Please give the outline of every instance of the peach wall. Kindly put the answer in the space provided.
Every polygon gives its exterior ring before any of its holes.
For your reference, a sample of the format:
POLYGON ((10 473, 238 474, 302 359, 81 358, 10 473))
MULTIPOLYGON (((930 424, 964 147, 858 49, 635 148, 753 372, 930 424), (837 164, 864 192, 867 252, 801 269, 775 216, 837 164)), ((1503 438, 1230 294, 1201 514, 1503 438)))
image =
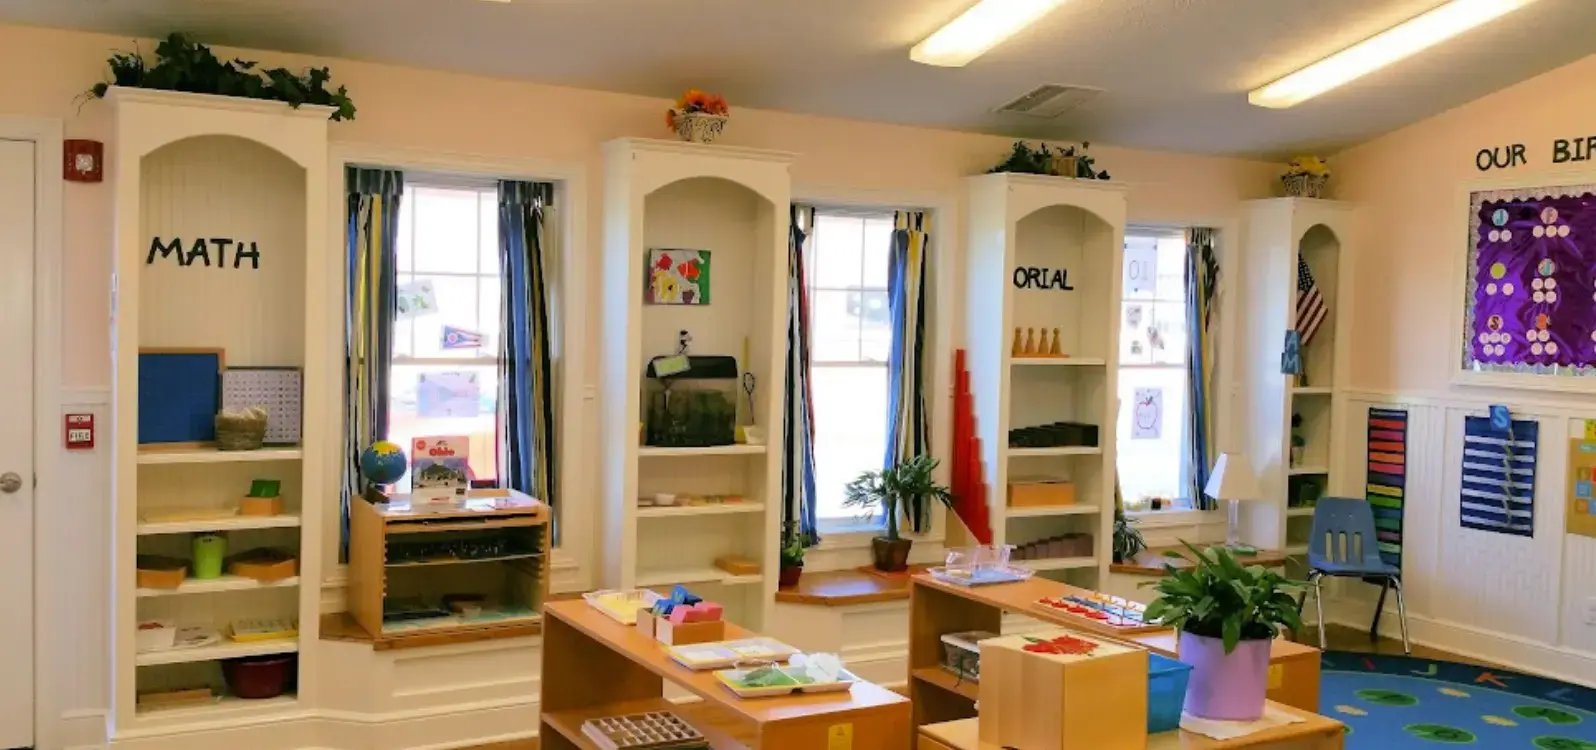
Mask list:
MULTIPOLYGON (((228 50, 236 54, 290 66, 330 64, 337 82, 348 85, 360 110, 355 121, 332 126, 333 141, 584 164, 588 175, 588 255, 596 260, 601 239, 599 205, 602 193, 599 143, 620 136, 662 137, 664 100, 369 63, 228 50)), ((993 164, 1008 148, 1006 138, 739 108, 723 142, 730 144, 786 150, 801 154, 794 169, 795 195, 868 191, 886 196, 960 192, 960 179, 993 164)), ((63 118, 68 136, 104 140, 109 136, 108 106, 100 102, 75 103, 78 94, 103 76, 108 52, 133 47, 130 39, 106 35, 0 25, 0 69, 30 72, 0 81, 0 112, 63 118)), ((1218 223, 1236 216, 1238 200, 1267 195, 1275 167, 1259 162, 1100 147, 1093 152, 1116 179, 1133 183, 1129 209, 1133 221, 1218 223)), ((108 383, 107 344, 110 188, 68 183, 65 196, 66 296, 74 301, 64 312, 65 347, 64 380, 71 386, 98 386, 108 383)), ((588 273, 595 294, 599 273, 588 273)), ((587 372, 597 373, 594 351, 587 372)), ((154 44, 145 39, 140 45, 147 52, 154 44)))
MULTIPOLYGON (((1545 175, 1549 185, 1568 181, 1596 182, 1596 160, 1555 167, 1551 162, 1551 141, 1596 135, 1596 99, 1590 95, 1590 81, 1596 74, 1596 56, 1591 56, 1351 149, 1333 159, 1338 197, 1359 204, 1363 243, 1359 251, 1352 382, 1356 387, 1384 392, 1429 393, 1449 391, 1450 368, 1456 357, 1451 331, 1454 307, 1454 265, 1462 252, 1462 194, 1476 181, 1529 179, 1545 175), (1480 172, 1474 162, 1480 148, 1525 143, 1528 165, 1480 172)), ((1474 395, 1490 392, 1472 388, 1462 390, 1474 395)))

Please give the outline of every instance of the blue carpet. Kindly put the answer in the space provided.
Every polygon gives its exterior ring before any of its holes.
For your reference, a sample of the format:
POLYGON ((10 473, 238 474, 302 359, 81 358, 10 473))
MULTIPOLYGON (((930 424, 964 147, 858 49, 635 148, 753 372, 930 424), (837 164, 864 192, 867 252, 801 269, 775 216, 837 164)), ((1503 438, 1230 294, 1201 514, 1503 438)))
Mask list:
POLYGON ((1427 659, 1331 651, 1324 654, 1320 713, 1346 723, 1350 729, 1346 746, 1350 750, 1440 750, 1449 746, 1470 745, 1486 750, 1596 750, 1596 690, 1531 675, 1427 659))

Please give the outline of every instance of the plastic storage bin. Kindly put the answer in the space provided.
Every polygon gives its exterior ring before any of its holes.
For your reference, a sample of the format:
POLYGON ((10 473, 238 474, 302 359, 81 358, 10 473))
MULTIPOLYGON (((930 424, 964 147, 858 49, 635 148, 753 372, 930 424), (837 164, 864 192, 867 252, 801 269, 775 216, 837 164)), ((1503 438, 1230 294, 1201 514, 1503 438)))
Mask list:
POLYGON ((941 667, 965 680, 979 681, 980 675, 979 661, 980 657, 979 642, 986 639, 997 637, 994 633, 983 631, 964 631, 942 635, 941 640, 944 646, 944 656, 941 667))
POLYGON ((1147 730, 1149 734, 1173 731, 1179 728, 1191 666, 1158 654, 1149 652, 1148 706, 1147 711, 1147 730))

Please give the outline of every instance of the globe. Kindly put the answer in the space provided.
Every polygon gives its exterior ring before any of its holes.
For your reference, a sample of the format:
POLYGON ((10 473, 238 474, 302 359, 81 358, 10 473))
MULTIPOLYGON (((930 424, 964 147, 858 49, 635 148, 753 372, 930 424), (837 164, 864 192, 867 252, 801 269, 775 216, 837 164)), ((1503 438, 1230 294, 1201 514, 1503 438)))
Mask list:
POLYGON ((360 467, 362 476, 374 485, 387 485, 398 481, 407 472, 407 459, 401 448, 397 444, 387 441, 376 441, 361 454, 360 467))

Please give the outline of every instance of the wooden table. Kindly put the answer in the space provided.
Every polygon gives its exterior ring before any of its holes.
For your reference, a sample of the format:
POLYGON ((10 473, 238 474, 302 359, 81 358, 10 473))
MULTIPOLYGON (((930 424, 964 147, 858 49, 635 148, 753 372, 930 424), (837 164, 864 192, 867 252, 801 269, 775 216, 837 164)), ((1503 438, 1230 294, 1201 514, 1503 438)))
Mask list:
MULTIPOLYGON (((1111 563, 1109 572, 1154 577, 1163 577, 1166 566, 1172 566, 1178 569, 1193 567, 1194 562, 1188 558, 1189 551, 1180 546, 1148 548, 1136 555, 1130 560, 1118 563, 1111 563), (1170 557, 1165 554, 1171 552, 1180 553, 1181 557, 1170 557)), ((1290 556, 1281 551, 1259 549, 1257 554, 1248 556, 1236 555, 1237 561, 1243 565, 1259 565, 1269 567, 1284 567, 1290 556)))
MULTIPOLYGON (((1184 731, 1168 732, 1148 736, 1147 750, 1341 750, 1344 746, 1344 727, 1340 723, 1315 714, 1291 709, 1284 709, 1302 717, 1303 722, 1270 729, 1246 737, 1223 741, 1184 731)), ((978 742, 978 719, 964 719, 920 727, 916 750, 1001 750, 998 746, 978 742)))
MULTIPOLYGON (((1136 634, 1123 634, 1110 627, 1032 606, 1040 598, 1093 593, 1084 589, 1038 577, 1015 583, 970 587, 946 584, 924 573, 911 578, 909 665, 909 686, 916 726, 972 716, 977 684, 961 680, 940 667, 943 650, 940 635, 972 629, 1000 633, 1002 612, 1018 613, 1070 629, 1119 640, 1171 658, 1178 657, 1177 636, 1171 628, 1136 634)), ((1271 645, 1269 700, 1306 711, 1318 711, 1320 672, 1320 650, 1278 638, 1271 645)))
MULTIPOLYGON (((614 621, 581 601, 558 601, 545 605, 540 730, 543 750, 591 749, 596 746, 581 733, 582 722, 595 717, 654 710, 673 710, 702 731, 716 750, 758 748, 769 750, 845 747, 855 750, 907 750, 911 731, 909 702, 901 695, 864 681, 845 692, 741 700, 716 680, 710 671, 693 671, 672 660, 662 645, 634 628, 614 621), (695 703, 673 704, 662 696, 666 680, 700 698, 695 703), (843 736, 851 738, 848 744, 830 744, 843 736)), ((726 639, 747 638, 755 634, 728 623, 726 639)))
POLYGON ((873 575, 857 570, 839 570, 826 572, 808 573, 801 576, 796 586, 779 588, 775 596, 777 603, 802 604, 834 607, 908 599, 910 586, 908 577, 888 577, 873 575))

